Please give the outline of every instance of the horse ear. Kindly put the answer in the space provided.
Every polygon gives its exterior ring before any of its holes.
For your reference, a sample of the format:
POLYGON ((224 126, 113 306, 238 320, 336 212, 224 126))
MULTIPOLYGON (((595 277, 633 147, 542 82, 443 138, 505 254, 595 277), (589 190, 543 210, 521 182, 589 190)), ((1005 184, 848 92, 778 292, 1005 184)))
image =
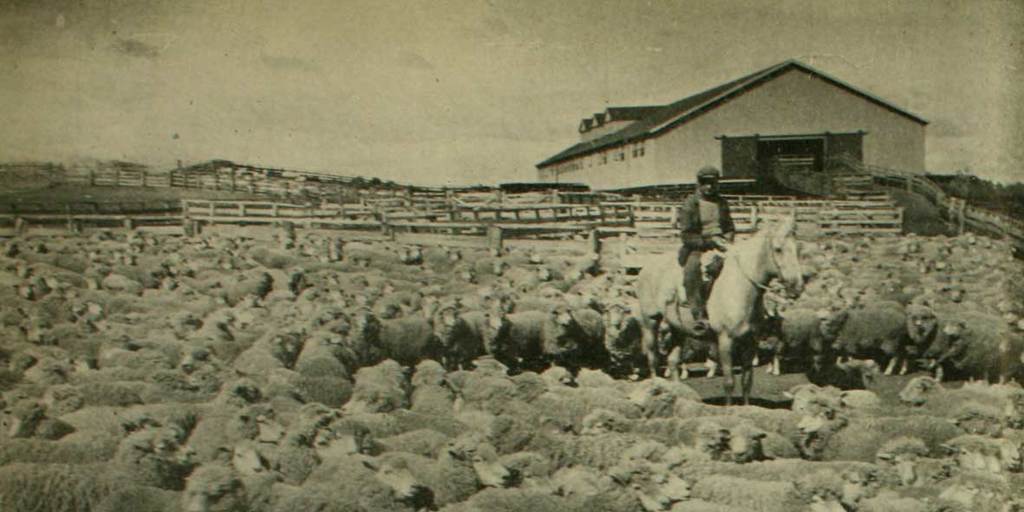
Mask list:
POLYGON ((773 237, 777 240, 792 236, 795 231, 796 225, 796 220, 794 215, 788 215, 782 219, 782 221, 774 228, 773 237))

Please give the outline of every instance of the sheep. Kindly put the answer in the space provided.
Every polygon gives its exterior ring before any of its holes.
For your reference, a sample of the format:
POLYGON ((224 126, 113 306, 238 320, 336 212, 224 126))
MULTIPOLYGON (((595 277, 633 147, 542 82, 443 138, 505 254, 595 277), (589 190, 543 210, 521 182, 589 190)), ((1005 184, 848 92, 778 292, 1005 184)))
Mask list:
POLYGON ((814 310, 799 308, 788 308, 781 315, 781 320, 775 342, 770 351, 772 358, 767 371, 777 376, 782 374, 782 361, 787 358, 795 358, 812 363, 812 367, 820 367, 827 359, 831 358, 839 332, 848 317, 848 312, 844 310, 835 311, 827 309, 814 310))
POLYGON ((866 306, 862 309, 851 310, 840 331, 836 342, 844 356, 854 358, 867 358, 876 360, 880 364, 886 364, 885 375, 892 375, 896 362, 904 355, 903 348, 907 336, 906 317, 902 305, 880 301, 866 306))
POLYGON ((692 494, 696 498, 716 503, 739 507, 745 510, 772 512, 782 510, 796 510, 804 508, 804 504, 798 499, 798 490, 792 482, 762 482, 727 476, 716 476, 712 475, 699 480, 693 485, 692 494))
POLYGON ((54 440, 59 439, 75 431, 74 427, 66 422, 59 419, 48 417, 44 406, 30 399, 23 399, 13 404, 5 405, 0 417, 0 425, 3 429, 0 434, 9 438, 29 438, 33 437, 54 440))
POLYGON ((249 297, 259 300, 264 300, 274 288, 274 281, 271 275, 266 272, 255 272, 251 274, 239 276, 238 280, 228 287, 224 289, 220 294, 228 305, 235 306, 241 303, 249 297))
POLYGON ((267 496, 273 485, 273 479, 260 476, 246 478, 241 476, 227 463, 217 462, 200 466, 188 478, 185 489, 180 495, 180 510, 191 512, 210 512, 219 510, 236 511, 244 510, 256 512, 267 509, 270 500, 267 496))
POLYGON ((176 453, 180 443, 184 440, 188 433, 175 425, 165 427, 149 426, 131 433, 121 441, 113 458, 113 473, 124 475, 136 483, 171 490, 184 490, 184 478, 192 471, 193 466, 187 453, 180 455, 176 453))
POLYGON ((444 369, 437 361, 427 360, 417 365, 416 370, 411 380, 413 390, 410 399, 412 411, 440 415, 450 415, 454 413, 455 394, 451 387, 446 383, 444 369))
POLYGON ((604 309, 603 316, 605 336, 604 341, 604 346, 609 355, 609 372, 616 377, 622 377, 634 375, 640 367, 644 365, 644 357, 640 347, 641 333, 639 320, 633 315, 631 307, 621 304, 611 304, 604 309))
POLYGON ((931 451, 936 452, 941 444, 961 434, 960 430, 953 424, 943 418, 921 415, 909 417, 886 417, 856 416, 850 417, 830 411, 821 411, 816 414, 805 416, 798 426, 800 433, 799 447, 804 457, 813 460, 837 460, 870 461, 874 459, 874 447, 880 446, 887 440, 900 435, 917 437, 922 440, 931 451))
POLYGON ((442 364, 449 370, 454 370, 471 367, 473 360, 487 353, 485 346, 485 331, 491 320, 491 313, 482 311, 461 312, 459 307, 455 305, 443 305, 435 314, 433 321, 436 336, 439 343, 442 364))
POLYGON ((419 429, 375 440, 376 447, 385 452, 392 451, 401 451, 425 457, 436 457, 444 446, 451 441, 451 437, 431 429, 419 429))
POLYGON ((541 490, 531 489, 485 489, 475 494, 467 501, 447 506, 442 509, 446 512, 470 512, 484 510, 498 512, 514 512, 526 510, 537 512, 557 512, 569 510, 588 510, 581 507, 573 507, 568 498, 554 495, 546 489, 541 490))
POLYGON ((348 455, 328 459, 313 471, 299 492, 285 494, 274 507, 274 511, 301 510, 316 510, 331 511, 335 510, 384 511, 414 510, 434 507, 434 497, 430 489, 418 482, 409 469, 399 461, 389 461, 374 459, 359 455, 348 455), (346 478, 338 479, 338 474, 344 474, 346 478))
POLYGON ((142 294, 142 292, 145 287, 137 281, 123 275, 116 273, 112 273, 103 278, 100 284, 103 289, 137 296, 142 294))
POLYGON ((918 474, 918 461, 929 455, 929 449, 923 440, 910 436, 899 436, 885 442, 876 452, 876 460, 882 465, 888 465, 893 467, 897 474, 901 486, 911 486, 923 480, 918 474))
POLYGON ((670 417, 676 414, 675 405, 679 399, 700 402, 702 398, 697 392, 687 385, 677 381, 655 378, 651 378, 629 387, 628 399, 641 408, 643 417, 670 417))
POLYGON ((936 371, 940 380, 948 370, 960 377, 988 380, 994 377, 1001 383, 1005 382, 1021 371, 1024 364, 1021 359, 1024 354, 1024 343, 1021 336, 1012 333, 1010 328, 997 317, 988 313, 967 311, 959 311, 952 314, 953 319, 943 327, 934 344, 926 353, 925 358, 932 361, 927 365, 936 371))
POLYGON ((941 446, 955 458, 957 464, 961 469, 969 471, 980 471, 994 473, 1012 472, 1017 473, 1024 470, 1022 444, 1014 440, 1003 438, 996 439, 989 437, 970 434, 966 434, 949 440, 941 446))
POLYGON ((55 464, 16 463, 0 466, 0 500, 5 510, 32 511, 72 512, 88 510, 94 510, 101 501, 126 482, 110 478, 105 464, 55 464))
POLYGON ((886 375, 891 374, 898 360, 900 364, 899 375, 905 375, 910 367, 910 362, 913 358, 922 356, 931 346, 936 336, 938 322, 933 311, 928 307, 911 303, 906 309, 906 326, 907 336, 905 345, 897 358, 886 369, 886 375))
POLYGON ((425 359, 441 359, 440 343, 435 334, 432 319, 432 311, 425 311, 420 315, 384 320, 379 319, 368 309, 364 309, 353 315, 353 334, 349 339, 363 358, 363 364, 375 364, 385 359, 391 359, 404 366, 413 366, 425 359))
POLYGON ((202 415, 188 439, 188 448, 195 453, 198 462, 207 462, 215 459, 222 448, 232 446, 238 442, 247 439, 256 439, 259 434, 259 428, 258 417, 265 414, 265 407, 250 407, 240 409, 230 408, 221 408, 207 411, 202 415))
POLYGON ((180 492, 139 485, 127 485, 116 488, 96 505, 95 512, 117 512, 127 510, 135 510, 151 512, 178 512, 181 499, 180 492))
POLYGON ((355 375, 355 384, 351 401, 345 407, 348 412, 386 412, 409 407, 410 384, 402 367, 396 362, 392 360, 385 360, 376 366, 360 368, 355 375))
POLYGON ((821 386, 834 386, 844 390, 863 390, 873 385, 882 373, 877 363, 873 360, 858 360, 855 359, 837 363, 830 360, 825 360, 819 365, 812 365, 805 374, 810 383, 821 386))
POLYGON ((1015 486, 1012 480, 1008 481, 1004 475, 995 475, 985 472, 964 472, 942 482, 936 505, 948 510, 997 510, 1001 512, 1019 510, 1024 504, 1019 496, 1019 485, 1015 486))
POLYGON ((1024 427, 1024 390, 1017 386, 983 383, 985 382, 967 383, 957 389, 947 389, 933 377, 919 376, 911 380, 898 395, 902 403, 919 408, 928 413, 951 417, 981 405, 996 414, 1006 427, 1017 429, 1024 427))
POLYGON ((310 335, 303 345, 293 367, 295 371, 307 377, 330 377, 344 379, 350 378, 350 369, 357 367, 359 357, 342 336, 331 331, 319 330, 310 335))
POLYGON ((605 366, 607 355, 603 345, 604 337, 603 319, 599 313, 586 309, 572 309, 565 305, 553 305, 546 311, 529 311, 520 313, 502 314, 490 324, 484 342, 494 350, 493 354, 504 364, 515 369, 539 369, 551 363, 577 370, 581 367, 600 368, 605 366), (515 361, 506 355, 504 359, 500 354, 515 354, 515 361))
POLYGON ((118 445, 117 439, 111 436, 103 435, 93 435, 87 438, 79 436, 79 440, 68 441, 71 436, 64 437, 60 442, 36 439, 8 439, 0 443, 0 466, 15 463, 85 464, 98 463, 110 460, 114 455, 118 445))

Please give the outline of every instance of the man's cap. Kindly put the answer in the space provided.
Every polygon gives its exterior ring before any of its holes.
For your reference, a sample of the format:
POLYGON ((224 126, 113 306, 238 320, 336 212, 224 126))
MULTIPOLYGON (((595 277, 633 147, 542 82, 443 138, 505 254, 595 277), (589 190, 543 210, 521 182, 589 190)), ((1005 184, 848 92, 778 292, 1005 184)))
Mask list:
POLYGON ((708 181, 712 181, 717 180, 720 176, 720 171, 716 168, 712 166, 707 166, 700 169, 697 173, 697 182, 708 181))

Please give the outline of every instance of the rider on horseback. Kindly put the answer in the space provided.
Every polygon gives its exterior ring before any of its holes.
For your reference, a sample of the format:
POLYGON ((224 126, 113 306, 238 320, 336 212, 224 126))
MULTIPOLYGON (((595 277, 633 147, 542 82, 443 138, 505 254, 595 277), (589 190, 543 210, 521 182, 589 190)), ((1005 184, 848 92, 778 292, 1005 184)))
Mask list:
POLYGON ((716 167, 708 166, 700 169, 697 174, 697 191, 686 199, 678 210, 678 226, 681 232, 682 244, 678 254, 678 262, 683 268, 683 285, 686 292, 688 306, 691 310, 699 328, 707 329, 707 318, 706 300, 701 275, 701 257, 704 251, 717 249, 725 251, 734 239, 735 229, 727 202, 719 193, 718 181, 720 174, 716 167))

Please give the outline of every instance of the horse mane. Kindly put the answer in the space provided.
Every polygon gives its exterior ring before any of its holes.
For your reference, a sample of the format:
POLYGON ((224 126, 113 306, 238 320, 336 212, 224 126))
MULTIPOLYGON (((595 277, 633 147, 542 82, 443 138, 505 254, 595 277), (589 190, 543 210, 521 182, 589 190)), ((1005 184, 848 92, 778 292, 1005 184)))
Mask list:
MULTIPOLYGON (((767 246, 775 235, 777 230, 781 228, 784 224, 791 221, 784 219, 770 224, 763 224, 759 223, 757 231, 750 237, 737 242, 725 253, 727 263, 731 256, 742 273, 749 278, 753 278, 756 273, 749 266, 749 259, 743 256, 758 257, 762 251, 769 250, 767 246), (743 267, 744 263, 748 265, 747 269, 743 267)), ((791 226, 787 225, 787 229, 791 229, 791 226)))

